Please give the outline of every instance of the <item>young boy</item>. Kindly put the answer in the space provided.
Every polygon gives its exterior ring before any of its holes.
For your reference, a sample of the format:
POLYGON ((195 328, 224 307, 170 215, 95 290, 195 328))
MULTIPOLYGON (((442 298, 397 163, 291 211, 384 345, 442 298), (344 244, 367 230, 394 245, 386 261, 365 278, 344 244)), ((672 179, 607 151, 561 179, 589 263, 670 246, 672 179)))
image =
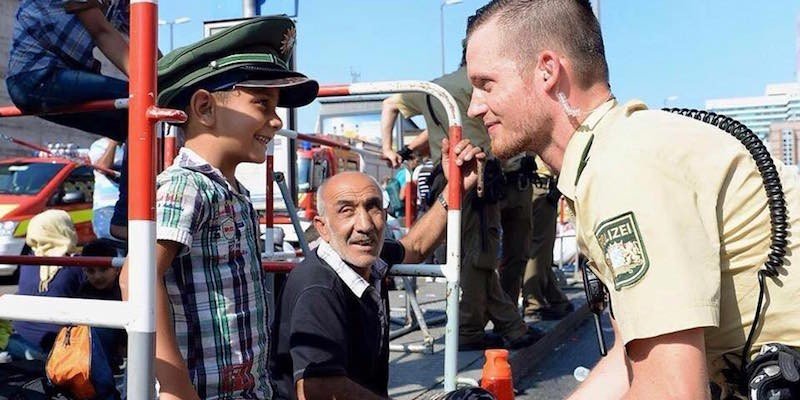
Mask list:
POLYGON ((242 162, 264 163, 268 143, 282 126, 275 107, 298 107, 308 104, 317 96, 318 84, 299 73, 287 71, 288 59, 292 52, 295 30, 291 20, 284 17, 266 17, 252 20, 165 56, 159 63, 159 105, 167 107, 184 109, 190 117, 183 127, 185 144, 171 167, 160 174, 157 180, 157 234, 156 257, 158 280, 156 291, 156 374, 160 387, 160 399, 223 399, 235 398, 268 399, 273 396, 267 367, 269 343, 267 296, 265 274, 261 268, 257 216, 245 190, 234 177, 235 167, 242 162))

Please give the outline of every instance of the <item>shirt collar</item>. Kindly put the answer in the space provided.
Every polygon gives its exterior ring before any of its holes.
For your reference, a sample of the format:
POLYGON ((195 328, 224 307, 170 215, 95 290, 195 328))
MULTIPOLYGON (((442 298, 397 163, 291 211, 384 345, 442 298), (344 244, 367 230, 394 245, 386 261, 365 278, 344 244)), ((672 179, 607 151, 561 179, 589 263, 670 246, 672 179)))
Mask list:
POLYGON ((220 170, 213 166, 201 156, 187 147, 181 147, 173 163, 179 167, 195 171, 201 173, 218 182, 225 185, 235 193, 239 193, 247 197, 249 196, 249 192, 238 180, 232 184, 225 177, 220 170), (237 185, 234 188, 233 184, 237 185))
MULTIPOLYGON (((325 240, 320 240, 317 250, 317 255, 331 267, 348 287, 357 297, 361 298, 370 285, 366 280, 345 263, 332 247, 325 240)), ((378 258, 371 268, 370 279, 373 286, 380 291, 380 282, 385 275, 388 269, 388 265, 382 259, 378 258)))
POLYGON ((595 129, 599 123, 617 103, 615 99, 612 98, 601 105, 591 113, 575 131, 567 144, 562 162, 562 166, 559 176, 557 185, 560 192, 571 200, 575 199, 576 190, 578 179, 585 166, 589 156, 588 152, 594 138, 594 133, 595 129))

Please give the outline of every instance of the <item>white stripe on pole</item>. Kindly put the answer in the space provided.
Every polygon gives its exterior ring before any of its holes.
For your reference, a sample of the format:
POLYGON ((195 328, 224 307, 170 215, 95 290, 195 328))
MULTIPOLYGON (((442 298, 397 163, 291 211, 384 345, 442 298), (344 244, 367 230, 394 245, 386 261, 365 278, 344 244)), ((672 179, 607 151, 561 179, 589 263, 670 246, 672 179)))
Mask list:
POLYGON ((128 230, 132 233, 129 237, 129 251, 128 258, 130 267, 127 272, 129 276, 129 298, 132 314, 128 332, 135 332, 150 333, 155 332, 155 317, 154 313, 156 269, 155 260, 155 222, 148 220, 130 220, 128 230))
POLYGON ((124 328, 128 321, 130 313, 130 306, 127 302, 54 297, 15 295, 8 294, 0 297, 0 315, 3 319, 31 321, 58 324, 79 324, 115 328, 124 328))

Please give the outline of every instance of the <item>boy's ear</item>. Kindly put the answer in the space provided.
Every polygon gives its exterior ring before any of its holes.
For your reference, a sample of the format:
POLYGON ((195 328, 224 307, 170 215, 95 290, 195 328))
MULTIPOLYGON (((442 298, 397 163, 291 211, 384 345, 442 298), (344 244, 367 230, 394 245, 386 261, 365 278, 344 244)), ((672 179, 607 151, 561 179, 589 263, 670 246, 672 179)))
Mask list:
POLYGON ((189 105, 189 110, 190 114, 197 122, 206 127, 212 127, 215 123, 216 100, 212 94, 208 91, 203 89, 199 89, 191 97, 189 105))

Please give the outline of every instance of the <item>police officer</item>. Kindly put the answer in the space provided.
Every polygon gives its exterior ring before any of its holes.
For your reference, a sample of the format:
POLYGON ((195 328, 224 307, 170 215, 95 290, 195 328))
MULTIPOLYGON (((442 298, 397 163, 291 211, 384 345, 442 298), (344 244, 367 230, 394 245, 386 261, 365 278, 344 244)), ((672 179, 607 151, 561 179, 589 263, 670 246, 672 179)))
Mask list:
POLYGON ((527 261, 524 272, 522 284, 523 310, 527 320, 547 320, 560 319, 574 311, 574 307, 558 285, 557 279, 552 269, 553 261, 553 252, 556 236, 557 206, 560 195, 556 187, 556 179, 544 162, 537 158, 536 162, 537 168, 536 175, 533 181, 532 205, 531 209, 533 226, 531 236, 530 257, 527 261))
MULTIPOLYGON (((542 336, 540 331, 526 326, 519 314, 515 303, 511 301, 501 288, 496 269, 500 240, 500 209, 498 204, 503 188, 502 177, 498 163, 487 165, 487 171, 492 171, 492 165, 496 166, 495 174, 487 173, 487 193, 484 199, 477 199, 475 190, 468 192, 462 204, 462 231, 461 288, 459 346, 460 350, 477 350, 494 347, 519 348, 533 343, 542 336), (493 323, 495 333, 503 337, 505 341, 494 335, 486 335, 483 330, 490 319, 493 323)), ((384 155, 395 164, 401 159, 392 149, 392 128, 399 113, 408 118, 421 114, 425 116, 431 158, 439 163, 441 159, 441 140, 447 136, 448 121, 444 109, 439 101, 422 93, 404 93, 389 97, 384 101, 381 121, 384 155)), ((490 141, 485 128, 479 119, 469 118, 466 114, 470 99, 472 88, 466 77, 466 69, 462 60, 460 68, 433 81, 449 92, 458 104, 462 114, 463 137, 471 140, 472 144, 488 150, 490 141)), ((441 201, 445 198, 437 193, 430 193, 441 201)))
MULTIPOLYGON (((568 0, 495 0, 479 10, 468 33, 468 76, 475 87, 469 114, 483 119, 491 136, 493 154, 504 159, 524 151, 534 151, 559 175, 558 185, 576 216, 578 243, 591 260, 591 267, 608 289, 617 342, 572 398, 710 398, 710 380, 718 397, 730 396, 738 388, 722 374, 728 358, 736 371, 742 362, 735 356, 741 352, 753 320, 759 289, 756 273, 766 262, 770 244, 770 217, 764 188, 753 158, 738 140, 708 124, 660 111, 650 111, 638 100, 619 105, 611 94, 600 28, 588 1, 568 0)), ((800 347, 800 271, 800 193, 798 178, 777 162, 788 210, 789 232, 785 268, 777 278, 766 278, 767 305, 755 334, 750 356, 767 342, 800 347)))

